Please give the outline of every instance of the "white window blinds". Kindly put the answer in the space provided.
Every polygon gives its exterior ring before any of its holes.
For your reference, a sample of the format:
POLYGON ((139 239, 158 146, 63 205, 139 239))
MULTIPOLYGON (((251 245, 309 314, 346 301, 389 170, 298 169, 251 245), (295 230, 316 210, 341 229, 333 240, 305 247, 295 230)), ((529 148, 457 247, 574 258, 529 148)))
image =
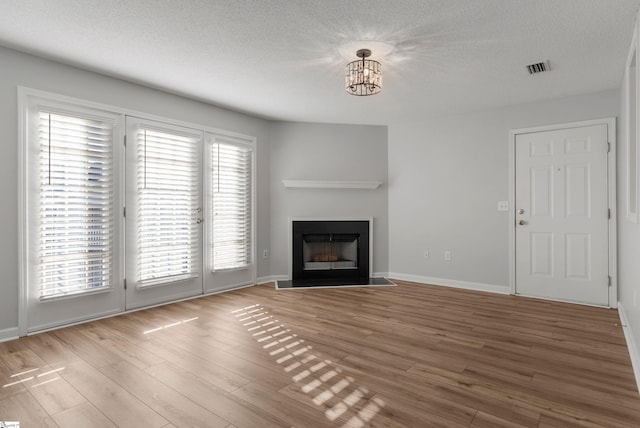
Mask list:
POLYGON ((39 150, 39 265, 40 297, 44 298, 96 290, 112 286, 114 249, 113 240, 114 219, 113 206, 114 191, 113 144, 114 123, 40 110, 37 114, 39 150))
POLYGON ((137 243, 137 282, 139 287, 167 283, 198 276, 199 270, 199 229, 198 222, 199 210, 198 161, 200 136, 153 128, 144 126, 137 129, 136 137, 137 243))
POLYGON ((248 147, 214 140, 211 149, 211 220, 212 271, 218 270, 248 267, 252 262, 252 150, 248 147))

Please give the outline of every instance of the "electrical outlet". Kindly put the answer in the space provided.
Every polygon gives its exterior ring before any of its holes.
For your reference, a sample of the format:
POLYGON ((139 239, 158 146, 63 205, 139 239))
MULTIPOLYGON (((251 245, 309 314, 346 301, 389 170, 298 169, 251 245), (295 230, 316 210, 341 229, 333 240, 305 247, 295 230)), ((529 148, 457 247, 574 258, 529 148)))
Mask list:
POLYGON ((263 259, 268 259, 269 255, 269 253, 268 249, 264 249, 263 252, 263 259))
POLYGON ((425 259, 429 259, 430 255, 430 252, 427 250, 425 250, 424 253, 424 257, 425 259))
POLYGON ((444 253, 445 262, 446 261, 451 261, 452 259, 452 251, 450 250, 446 250, 444 253))
POLYGON ((509 207, 509 202, 507 201, 498 201, 497 206, 497 210, 500 211, 508 211, 509 207))

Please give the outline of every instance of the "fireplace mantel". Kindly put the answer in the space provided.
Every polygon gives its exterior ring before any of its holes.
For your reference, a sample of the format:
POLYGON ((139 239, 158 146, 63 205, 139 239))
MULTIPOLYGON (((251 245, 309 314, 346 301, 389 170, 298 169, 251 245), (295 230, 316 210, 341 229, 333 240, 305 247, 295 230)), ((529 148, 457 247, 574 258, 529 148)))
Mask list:
POLYGON ((367 182, 353 181, 339 181, 317 180, 281 180, 286 188, 306 188, 329 189, 364 189, 371 190, 376 189, 383 183, 376 181, 367 182))

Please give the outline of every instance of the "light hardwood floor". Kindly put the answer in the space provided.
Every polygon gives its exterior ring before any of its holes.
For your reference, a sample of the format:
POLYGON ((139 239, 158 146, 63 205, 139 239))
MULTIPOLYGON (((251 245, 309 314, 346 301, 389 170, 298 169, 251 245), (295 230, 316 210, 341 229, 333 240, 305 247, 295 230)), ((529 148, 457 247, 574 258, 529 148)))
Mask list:
POLYGON ((21 428, 38 427, 315 427, 517 427, 640 427, 640 402, 617 311, 517 297, 467 291, 398 281, 397 287, 277 291, 269 284, 159 307, 44 333, 0 344, 0 420, 21 420, 21 428))

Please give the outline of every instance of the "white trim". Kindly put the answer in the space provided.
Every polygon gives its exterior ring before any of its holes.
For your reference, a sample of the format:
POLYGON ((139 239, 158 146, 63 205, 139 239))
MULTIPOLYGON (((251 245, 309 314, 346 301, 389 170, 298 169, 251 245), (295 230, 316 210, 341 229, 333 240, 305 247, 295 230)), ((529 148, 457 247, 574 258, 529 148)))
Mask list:
POLYGON ((608 225, 609 231, 608 253, 609 257, 608 269, 611 282, 609 289, 609 308, 616 308, 618 300, 618 281, 617 242, 617 138, 616 127, 617 125, 615 116, 606 119, 608 135, 608 142, 610 146, 610 150, 608 153, 608 197, 610 213, 610 217, 608 225))
POLYGON ((542 296, 531 295, 523 293, 518 293, 517 296, 520 297, 540 300, 552 302, 557 302, 573 304, 578 304, 584 306, 599 308, 611 308, 607 305, 602 305, 591 303, 573 300, 566 299, 554 298, 542 296))
POLYGON ((0 343, 3 342, 14 340, 19 338, 19 331, 18 327, 11 327, 13 328, 9 328, 1 330, 0 331, 0 343))
POLYGON ((373 182, 341 181, 315 180, 282 180, 282 182, 286 188, 310 188, 333 189, 377 189, 383 182, 373 182))
POLYGON ((116 315, 124 313, 120 310, 113 310, 107 311, 101 313, 95 314, 90 317, 82 317, 72 318, 64 320, 59 320, 54 323, 44 324, 39 325, 28 328, 28 335, 34 334, 71 326, 106 318, 116 315))
POLYGON ((362 217, 358 218, 342 217, 290 217, 288 224, 288 277, 284 280, 291 280, 293 267, 292 240, 293 239, 292 232, 293 222, 297 221, 369 221, 369 277, 373 277, 373 249, 374 245, 373 226, 373 217, 362 217))
POLYGON ((516 294, 516 284, 515 271, 516 267, 515 248, 515 145, 516 135, 599 125, 606 125, 608 142, 610 143, 610 151, 607 155, 608 175, 608 204, 611 211, 611 217, 608 223, 609 227, 608 234, 608 269, 611 282, 609 289, 609 307, 615 308, 617 300, 617 215, 616 192, 616 117, 565 123, 509 130, 509 204, 510 208, 508 224, 509 230, 509 294, 516 294))
POLYGON ((627 345, 633 370, 635 377, 639 394, 640 392, 640 350, 635 342, 633 333, 624 309, 622 303, 618 301, 618 311, 620 319, 627 345))
POLYGON ((256 280, 256 285, 260 285, 272 282, 274 281, 273 276, 265 276, 261 277, 257 277, 256 280))
POLYGON ((27 284, 28 284, 28 251, 27 239, 28 235, 28 221, 26 221, 27 211, 26 184, 27 170, 26 172, 27 149, 26 139, 28 134, 27 131, 27 108, 29 91, 22 87, 17 87, 18 113, 18 260, 19 265, 18 270, 19 275, 18 286, 18 332, 19 336, 23 336, 27 334, 28 294, 27 284))
POLYGON ((288 280, 288 276, 286 275, 269 275, 271 276, 266 276, 257 278, 256 281, 256 285, 260 285, 278 281, 281 280, 288 280))
POLYGON ((239 283, 224 286, 218 289, 206 291, 205 293, 194 297, 195 298, 201 297, 218 294, 225 292, 251 287, 257 285, 253 277, 250 281, 246 281, 239 283))
POLYGON ((624 97, 626 121, 626 142, 625 153, 626 157, 625 192, 624 198, 626 219, 633 223, 637 223, 640 217, 638 211, 640 204, 638 200, 640 193, 638 186, 640 183, 639 159, 640 137, 638 133, 640 130, 640 124, 637 117, 635 119, 635 130, 634 130, 636 150, 635 159, 631 159, 629 155, 630 149, 631 136, 629 131, 631 127, 630 113, 631 95, 629 85, 631 79, 630 70, 631 61, 634 56, 636 60, 634 82, 635 80, 635 108, 633 109, 637 114, 640 103, 639 97, 640 93, 640 64, 638 54, 638 47, 637 38, 638 31, 637 26, 635 26, 625 65, 624 80, 625 93, 621 95, 624 97), (630 188, 629 184, 631 180, 629 165, 635 161, 636 173, 635 181, 636 183, 636 191, 634 213, 630 209, 630 188))
POLYGON ((272 275, 271 277, 274 282, 281 280, 288 280, 291 278, 287 275, 272 275))
POLYGON ((388 278, 389 274, 388 272, 373 272, 371 276, 373 278, 388 278))
POLYGON ((428 285, 435 285, 469 290, 502 294, 509 294, 509 288, 505 286, 501 286, 493 284, 480 283, 440 278, 422 276, 390 272, 389 271, 388 279, 392 281, 395 279, 400 280, 421 283, 428 285))

